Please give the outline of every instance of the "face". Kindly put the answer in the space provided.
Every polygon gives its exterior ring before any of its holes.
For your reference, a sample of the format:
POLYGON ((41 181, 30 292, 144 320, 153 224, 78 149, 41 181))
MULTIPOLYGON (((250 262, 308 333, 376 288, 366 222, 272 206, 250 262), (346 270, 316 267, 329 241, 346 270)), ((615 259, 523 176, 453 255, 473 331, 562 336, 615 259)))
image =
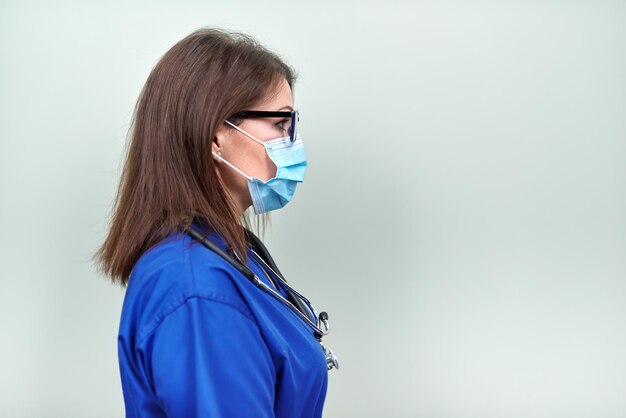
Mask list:
MULTIPOLYGON (((248 175, 266 181, 276 175, 276 167, 267 154, 263 146, 244 134, 224 123, 217 131, 212 146, 214 152, 220 152, 220 156, 248 175)), ((222 161, 214 157, 219 175, 239 206, 242 213, 252 203, 247 184, 247 179, 222 161)), ((238 127, 263 142, 288 135, 283 118, 267 118, 247 118, 242 120, 238 127)), ((291 89, 286 80, 282 79, 278 87, 268 95, 260 102, 246 110, 289 111, 293 110, 293 98, 291 89)))

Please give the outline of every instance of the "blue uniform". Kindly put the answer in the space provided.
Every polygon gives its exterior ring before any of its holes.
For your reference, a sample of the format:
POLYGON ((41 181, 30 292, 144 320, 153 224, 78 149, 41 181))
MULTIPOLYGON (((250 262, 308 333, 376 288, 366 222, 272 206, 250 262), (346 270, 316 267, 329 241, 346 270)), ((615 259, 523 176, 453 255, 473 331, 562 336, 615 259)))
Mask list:
MULTIPOLYGON (((285 305, 258 288, 222 258, 185 234, 177 231, 144 253, 136 263, 130 277, 122 309, 118 341, 119 365, 127 418, 167 417, 172 418, 221 417, 321 417, 327 389, 328 373, 324 354, 310 327, 285 305)), ((269 286, 273 286, 248 250, 248 267, 269 286)), ((215 234, 206 235, 223 249, 227 247, 225 242, 215 234)), ((279 292, 286 297, 284 289, 279 292)))

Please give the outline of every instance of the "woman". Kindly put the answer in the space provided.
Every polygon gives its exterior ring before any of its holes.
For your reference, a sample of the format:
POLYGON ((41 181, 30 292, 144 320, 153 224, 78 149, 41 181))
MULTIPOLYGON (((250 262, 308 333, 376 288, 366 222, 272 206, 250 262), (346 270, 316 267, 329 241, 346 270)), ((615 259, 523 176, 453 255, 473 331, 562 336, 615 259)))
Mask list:
POLYGON ((165 54, 152 71, 139 97, 133 120, 131 138, 108 237, 96 255, 103 271, 123 286, 127 286, 119 327, 118 354, 127 417, 321 417, 327 386, 327 370, 337 365, 335 357, 321 344, 321 336, 327 332, 326 314, 318 314, 287 285, 261 241, 249 230, 248 207, 261 216, 288 203, 306 170, 306 158, 297 129, 292 93, 295 74, 281 59, 246 36, 212 29, 200 29, 180 41, 165 54))

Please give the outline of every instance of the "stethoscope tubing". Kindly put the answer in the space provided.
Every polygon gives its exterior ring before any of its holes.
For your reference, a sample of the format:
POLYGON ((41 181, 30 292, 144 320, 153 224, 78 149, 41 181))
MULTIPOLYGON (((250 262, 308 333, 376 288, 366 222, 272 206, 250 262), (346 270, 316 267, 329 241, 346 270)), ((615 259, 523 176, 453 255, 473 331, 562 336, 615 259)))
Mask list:
POLYGON ((298 309, 288 300, 274 290, 258 278, 255 273, 240 261, 236 261, 216 244, 210 240, 200 231, 190 224, 186 232, 195 239, 217 254, 238 270, 242 274, 257 287, 269 294, 277 300, 289 307, 292 311, 308 324, 315 332, 315 337, 319 340, 330 332, 327 320, 327 315, 322 315, 318 318, 318 316, 310 301, 294 289, 281 277, 253 250, 251 250, 255 255, 273 274, 283 284, 292 292, 305 301, 312 311, 313 315, 320 320, 324 323, 325 330, 313 323, 310 318, 298 309))

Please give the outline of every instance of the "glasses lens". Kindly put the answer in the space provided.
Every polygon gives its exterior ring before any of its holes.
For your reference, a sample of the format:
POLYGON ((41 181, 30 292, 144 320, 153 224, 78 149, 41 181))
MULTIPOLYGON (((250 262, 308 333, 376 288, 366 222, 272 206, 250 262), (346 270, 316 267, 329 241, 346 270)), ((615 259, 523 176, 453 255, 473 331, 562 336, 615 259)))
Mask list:
POLYGON ((293 111, 292 113, 290 131, 290 138, 291 142, 295 142, 297 135, 297 129, 298 125, 299 117, 298 111, 293 111))

